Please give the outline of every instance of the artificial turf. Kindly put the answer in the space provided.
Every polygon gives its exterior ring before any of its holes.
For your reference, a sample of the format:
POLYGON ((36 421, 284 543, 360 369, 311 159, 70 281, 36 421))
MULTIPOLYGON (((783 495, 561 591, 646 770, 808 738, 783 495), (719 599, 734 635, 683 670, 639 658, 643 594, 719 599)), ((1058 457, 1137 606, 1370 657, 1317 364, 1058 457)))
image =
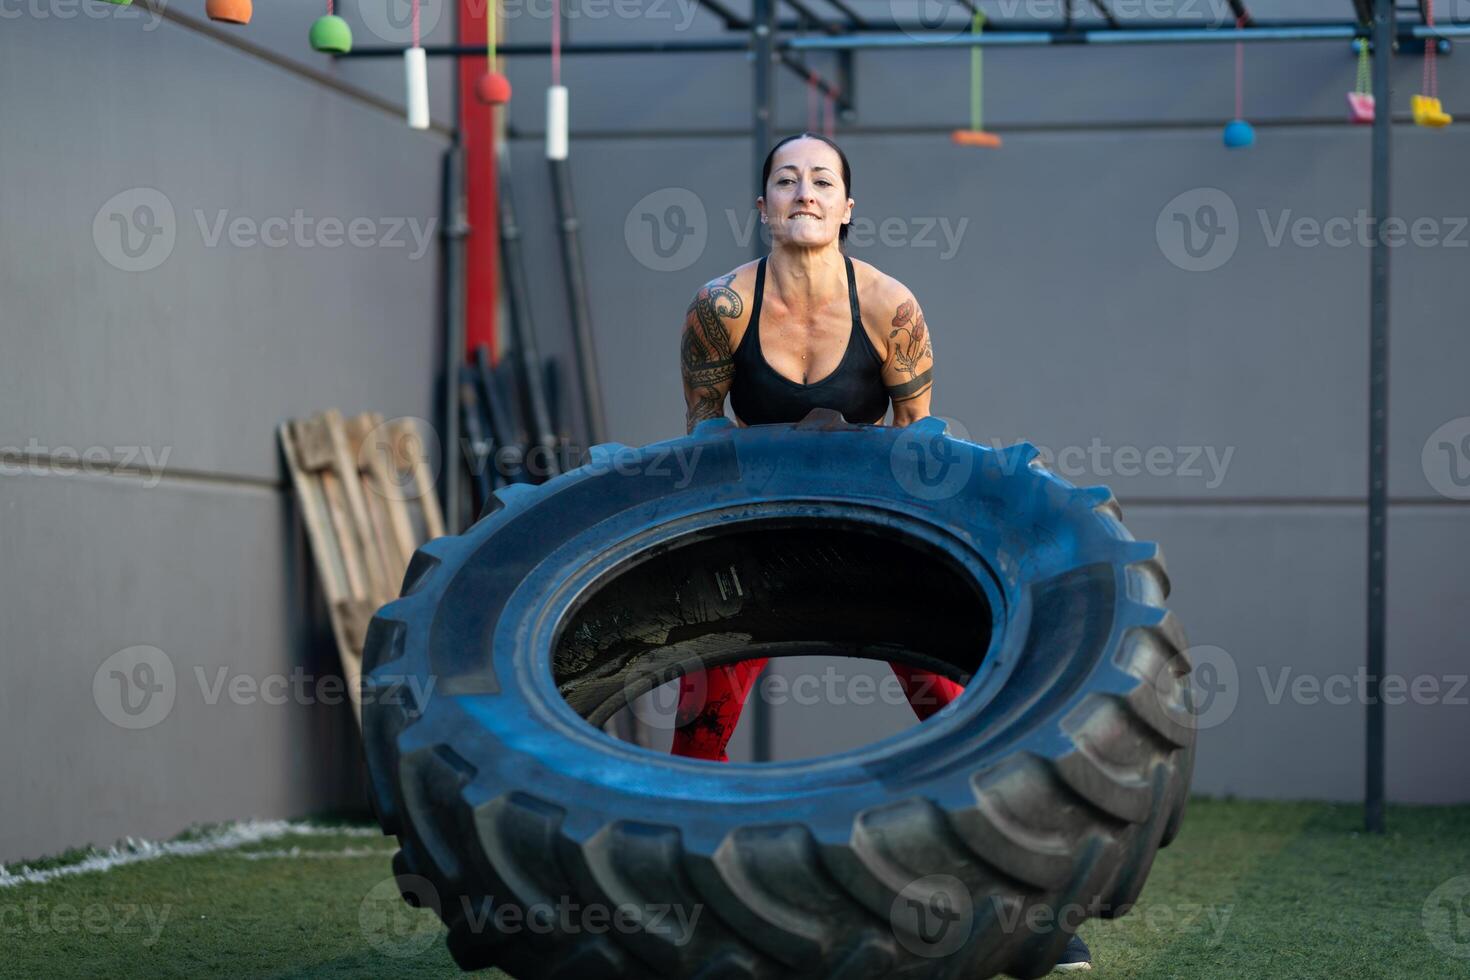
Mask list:
MULTIPOLYGON (((1085 922, 1079 931, 1092 947, 1096 977, 1186 978, 1295 977, 1470 978, 1470 807, 1389 807, 1386 836, 1362 833, 1360 807, 1342 805, 1194 799, 1178 840, 1159 854, 1139 903, 1125 917, 1085 922)), ((0 977, 451 977, 459 975, 444 947, 442 930, 432 912, 403 905, 391 877, 392 841, 342 829, 274 839, 201 856, 173 857, 0 890, 0 977)))

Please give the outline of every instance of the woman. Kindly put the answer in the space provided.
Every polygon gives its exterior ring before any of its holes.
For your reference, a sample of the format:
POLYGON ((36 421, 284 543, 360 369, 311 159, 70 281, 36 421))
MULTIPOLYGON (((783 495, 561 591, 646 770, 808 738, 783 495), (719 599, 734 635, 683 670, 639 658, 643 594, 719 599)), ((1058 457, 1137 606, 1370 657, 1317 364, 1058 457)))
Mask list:
MULTIPOLYGON (((688 430, 704 419, 722 417, 727 395, 739 425, 800 421, 813 407, 839 410, 850 423, 882 424, 892 402, 895 425, 903 426, 928 415, 932 386, 933 350, 922 312, 910 290, 864 261, 854 262, 840 250, 852 213, 850 168, 844 153, 830 139, 805 132, 778 142, 763 163, 763 193, 755 202, 771 232, 771 253, 703 286, 687 310, 681 353, 688 430)), ((761 658, 682 679, 673 754, 728 762, 725 750, 749 691, 766 660, 761 658)), ((920 720, 943 708, 964 690, 960 685, 926 671, 892 665, 920 720)))
MULTIPOLYGON (((799 421, 814 406, 837 409, 852 423, 882 424, 891 401, 894 425, 906 425, 928 415, 932 388, 933 348, 920 307, 910 290, 866 262, 854 262, 840 251, 853 210, 850 167, 843 151, 825 137, 805 132, 778 142, 764 161, 762 196, 756 199, 762 222, 771 228, 771 254, 702 286, 686 313, 681 350, 687 428, 723 414, 727 395, 739 425, 799 421)), ((756 659, 682 678, 673 754, 722 761, 748 692, 767 660, 756 659)), ((921 721, 963 692, 962 686, 922 670, 891 665, 921 721)), ((1061 971, 1091 970, 1090 952, 1080 937, 1073 935, 1056 968, 1061 971)))

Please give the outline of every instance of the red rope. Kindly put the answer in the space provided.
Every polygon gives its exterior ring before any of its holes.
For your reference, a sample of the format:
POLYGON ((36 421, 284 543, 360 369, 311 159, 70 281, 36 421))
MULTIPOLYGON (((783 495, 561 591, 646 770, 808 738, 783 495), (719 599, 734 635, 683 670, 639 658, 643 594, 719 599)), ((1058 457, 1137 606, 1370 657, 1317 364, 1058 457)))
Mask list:
POLYGON ((819 92, 815 73, 809 72, 807 78, 807 131, 816 132, 818 128, 818 112, 819 92))
POLYGON ((834 137, 835 131, 835 124, 834 111, 835 97, 829 94, 825 97, 824 110, 824 135, 830 139, 834 137))
POLYGON ((334 0, 327 0, 327 15, 329 16, 333 15, 334 9, 334 0))
POLYGON ((551 40, 552 47, 551 58, 551 73, 553 85, 560 85, 561 71, 561 38, 559 4, 558 0, 553 0, 552 9, 551 40))
POLYGON ((420 47, 420 5, 419 0, 413 0, 411 9, 412 25, 412 47, 420 47))

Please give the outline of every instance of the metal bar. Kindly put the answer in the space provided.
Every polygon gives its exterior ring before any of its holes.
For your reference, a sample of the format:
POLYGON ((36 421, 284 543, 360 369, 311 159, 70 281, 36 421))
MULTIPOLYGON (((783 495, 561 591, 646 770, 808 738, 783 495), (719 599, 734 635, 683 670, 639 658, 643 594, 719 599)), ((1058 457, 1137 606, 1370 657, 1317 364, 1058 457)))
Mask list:
POLYGON ((847 108, 846 95, 839 86, 826 80, 811 70, 802 60, 795 56, 784 52, 779 52, 777 56, 782 64, 795 72, 805 80, 811 80, 814 76, 817 87, 826 95, 834 99, 840 108, 847 108))
MULTIPOLYGON (((671 53, 743 52, 749 50, 749 42, 743 38, 713 38, 692 40, 651 40, 608 42, 583 42, 563 45, 560 52, 564 55, 671 53)), ((484 46, 448 45, 425 46, 427 57, 484 57, 486 52, 484 46)), ((543 43, 497 44, 497 56, 538 56, 551 54, 551 45, 543 43)), ((352 51, 334 56, 338 58, 403 58, 403 47, 355 47, 352 51)))
POLYGON ((1253 19, 1246 7, 1243 0, 1227 0, 1235 19, 1236 23, 1243 27, 1249 27, 1254 26, 1253 19))
POLYGON ((1373 125, 1370 232, 1370 312, 1367 597, 1367 680, 1364 826, 1370 833, 1384 833, 1385 743, 1385 716, 1380 691, 1385 662, 1386 596, 1387 465, 1390 250, 1380 241, 1379 224, 1390 212, 1391 118, 1386 109, 1391 106, 1390 63, 1395 24, 1394 0, 1376 0, 1374 27, 1375 40, 1373 85, 1375 102, 1380 108, 1373 125))
POLYGON ((546 473, 533 473, 538 483, 558 472, 555 436, 551 426, 549 408, 545 397, 543 367, 538 348, 530 297, 529 277, 522 248, 522 239, 513 204, 513 186, 508 145, 502 141, 497 147, 497 169, 500 182, 498 199, 501 243, 514 356, 518 367, 519 388, 529 441, 528 454, 541 450, 546 473))
POLYGON ((574 351, 577 363, 581 400, 583 405, 586 438, 589 445, 606 442, 608 438, 603 397, 600 384, 584 264, 569 164, 566 159, 554 159, 549 161, 559 229, 567 296, 573 327, 574 351))
MULTIPOLYGON (((784 39, 779 47, 790 50, 896 49, 922 47, 962 48, 978 46, 1000 47, 1082 43, 1105 45, 1313 41, 1346 41, 1363 34, 1356 25, 1285 28, 1123 30, 1093 30, 1073 33, 1040 31, 992 34, 987 24, 986 32, 978 36, 967 34, 929 39, 906 33, 884 33, 833 38, 819 37, 784 39)), ((1398 38, 1470 38, 1470 25, 1437 26, 1432 30, 1422 25, 1397 31, 1398 38)))
MULTIPOLYGON (((775 122, 776 0, 752 0, 752 26, 749 43, 753 53, 753 115, 752 126, 753 172, 757 186, 757 196, 764 196, 761 174, 766 156, 773 142, 773 127, 775 122)), ((769 707, 765 702, 761 680, 764 670, 755 679, 752 691, 756 697, 750 711, 753 736, 752 757, 754 762, 765 762, 771 758, 771 721, 769 707)), ((753 254, 757 259, 764 254, 765 243, 758 232, 752 237, 753 254)))
POLYGON ((1110 28, 1115 29, 1119 27, 1117 20, 1101 0, 1091 0, 1092 5, 1104 19, 1110 28))
MULTIPOLYGON (((927 47, 1016 46, 1040 46, 1084 43, 1109 45, 1348 40, 1366 35, 1362 28, 1352 24, 1241 28, 1148 28, 1121 30, 997 30, 988 21, 985 32, 978 37, 967 33, 949 37, 952 31, 923 26, 902 33, 888 30, 824 37, 786 38, 776 44, 778 50, 841 50, 927 47), (930 39, 921 36, 926 30, 942 36, 930 39)), ((562 46, 563 55, 746 52, 752 48, 745 38, 714 38, 697 40, 657 40, 622 42, 587 42, 562 46)), ((1470 25, 1407 26, 1396 31, 1397 39, 1470 38, 1470 25)), ((438 45, 425 48, 428 57, 484 57, 483 46, 438 45)), ((549 55, 550 44, 500 44, 496 53, 508 57, 549 55)), ((357 47, 337 58, 402 58, 403 47, 357 47)))
POLYGON ((444 346, 441 461, 444 475, 441 492, 446 531, 457 534, 462 528, 460 417, 460 369, 463 364, 465 292, 463 250, 468 228, 465 214, 464 155, 462 146, 456 141, 445 151, 442 168, 442 241, 444 265, 442 279, 444 293, 442 334, 444 346))

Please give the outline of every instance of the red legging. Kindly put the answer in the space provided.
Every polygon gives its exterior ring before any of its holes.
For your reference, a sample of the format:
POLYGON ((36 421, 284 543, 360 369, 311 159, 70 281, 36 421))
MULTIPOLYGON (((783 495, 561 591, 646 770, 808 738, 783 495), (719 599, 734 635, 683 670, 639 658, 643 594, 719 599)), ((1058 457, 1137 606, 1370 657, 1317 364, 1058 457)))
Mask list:
MULTIPOLYGON (((671 753, 675 755, 724 762, 729 761, 725 751, 754 682, 769 658, 747 660, 706 671, 696 671, 682 677, 671 753)), ((894 664, 890 664, 919 720, 923 721, 949 704, 963 692, 963 686, 927 671, 894 664)))

